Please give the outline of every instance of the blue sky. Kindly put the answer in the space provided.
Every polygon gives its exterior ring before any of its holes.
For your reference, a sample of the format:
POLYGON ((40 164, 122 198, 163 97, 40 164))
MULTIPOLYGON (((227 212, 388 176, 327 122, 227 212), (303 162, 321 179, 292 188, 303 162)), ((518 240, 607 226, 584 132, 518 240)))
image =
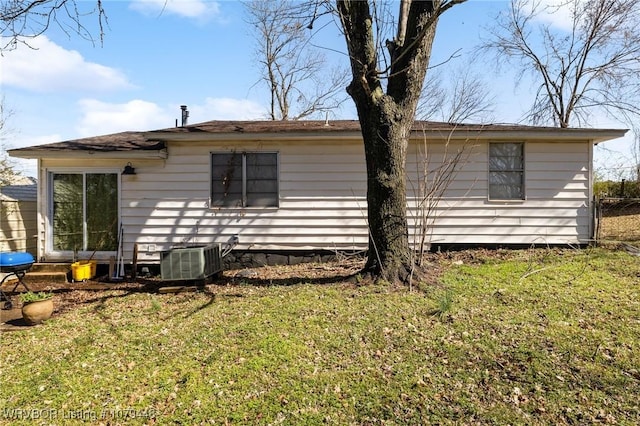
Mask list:
MULTIPOLYGON (((266 115, 268 92, 258 84, 259 71, 253 60, 254 44, 242 4, 234 1, 186 0, 106 0, 104 4, 108 19, 103 43, 90 41, 53 27, 45 35, 30 41, 32 48, 21 46, 0 56, 0 82, 6 108, 12 111, 7 127, 10 132, 4 145, 12 148, 131 130, 149 130, 173 126, 180 115, 180 104, 189 105, 190 123, 212 120, 239 119, 258 119, 266 115)), ((485 77, 495 91, 496 103, 495 117, 497 122, 518 122, 529 104, 529 85, 521 84, 516 91, 512 76, 506 69, 499 72, 489 63, 470 62, 471 51, 499 11, 509 4, 505 1, 472 0, 445 13, 439 24, 431 63, 439 63, 460 49, 458 58, 445 66, 459 67, 469 66, 485 77)), ((344 42, 339 33, 329 26, 322 33, 316 44, 344 52, 344 42)), ((609 149, 624 154, 632 142, 629 136, 625 140, 606 144, 609 149)), ((334 118, 356 119, 350 98, 334 118)), ((619 161, 608 151, 597 149, 596 160, 602 163, 619 161)), ((604 120, 594 123, 594 127, 625 128, 622 124, 604 120)), ((32 176, 35 172, 35 163, 19 162, 19 168, 32 176)), ((96 17, 92 15, 82 20, 97 36, 96 17)), ((346 64, 346 56, 327 50, 328 59, 346 64)), ((96 2, 84 0, 79 4, 89 10, 96 2)), ((556 16, 557 24, 562 25, 563 17, 556 16)))

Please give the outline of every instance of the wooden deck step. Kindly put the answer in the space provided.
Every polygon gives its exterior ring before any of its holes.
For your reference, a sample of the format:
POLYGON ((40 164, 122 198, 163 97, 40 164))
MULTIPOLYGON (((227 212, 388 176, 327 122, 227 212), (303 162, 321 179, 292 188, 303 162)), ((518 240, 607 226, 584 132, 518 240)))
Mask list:
MULTIPOLYGON (((66 284, 68 281, 67 276, 68 278, 67 272, 28 272, 23 279, 23 281, 30 289, 33 284, 66 284)), ((18 280, 16 276, 12 275, 5 279, 1 288, 5 291, 11 290, 15 287, 17 291, 25 291, 24 287, 20 285, 16 286, 18 280)))
POLYGON ((31 282, 37 282, 66 283, 68 280, 68 273, 61 271, 30 271, 25 275, 24 281, 28 283, 31 282))
POLYGON ((71 269, 71 263, 34 263, 29 270, 30 273, 35 272, 69 272, 71 269))

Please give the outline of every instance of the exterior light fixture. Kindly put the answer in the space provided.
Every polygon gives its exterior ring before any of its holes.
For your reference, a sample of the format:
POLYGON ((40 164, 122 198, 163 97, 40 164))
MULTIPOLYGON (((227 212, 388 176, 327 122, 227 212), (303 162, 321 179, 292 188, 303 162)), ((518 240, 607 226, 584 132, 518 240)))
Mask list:
POLYGON ((136 175, 136 173, 135 169, 129 161, 125 167, 122 173, 122 175, 136 175))

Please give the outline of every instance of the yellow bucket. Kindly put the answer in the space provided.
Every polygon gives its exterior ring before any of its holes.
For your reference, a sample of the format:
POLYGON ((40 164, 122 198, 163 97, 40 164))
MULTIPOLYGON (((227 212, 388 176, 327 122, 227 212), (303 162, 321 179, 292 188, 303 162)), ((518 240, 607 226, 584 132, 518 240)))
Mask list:
POLYGON ((89 260, 85 261, 79 261, 71 264, 72 275, 73 281, 83 281, 94 278, 96 274, 97 261, 93 260, 89 260))

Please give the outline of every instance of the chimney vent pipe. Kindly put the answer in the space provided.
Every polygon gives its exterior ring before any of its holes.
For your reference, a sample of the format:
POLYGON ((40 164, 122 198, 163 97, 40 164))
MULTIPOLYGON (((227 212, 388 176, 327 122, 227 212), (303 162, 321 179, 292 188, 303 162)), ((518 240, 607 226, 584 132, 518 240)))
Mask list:
POLYGON ((181 119, 181 126, 183 127, 187 125, 189 115, 189 111, 187 109, 187 105, 181 105, 182 114, 181 119))

